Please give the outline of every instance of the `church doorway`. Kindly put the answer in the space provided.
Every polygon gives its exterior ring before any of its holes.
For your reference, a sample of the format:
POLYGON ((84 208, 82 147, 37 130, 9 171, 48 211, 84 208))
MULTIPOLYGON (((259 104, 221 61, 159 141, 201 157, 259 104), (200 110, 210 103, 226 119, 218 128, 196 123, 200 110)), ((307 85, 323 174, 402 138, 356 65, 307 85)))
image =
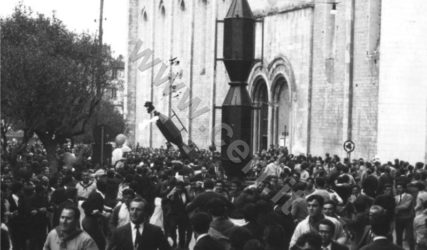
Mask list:
POLYGON ((254 148, 254 152, 258 152, 264 149, 268 149, 268 109, 269 105, 268 96, 268 92, 266 82, 262 79, 260 79, 255 82, 255 86, 253 90, 252 98, 254 105, 256 108, 254 112, 254 121, 253 132, 254 138, 253 144, 254 148))
POLYGON ((290 130, 291 99, 291 97, 288 84, 286 80, 283 76, 279 76, 273 83, 272 92, 273 105, 272 110, 272 121, 271 125, 272 137, 272 143, 276 145, 282 146, 286 146, 290 151, 290 130))

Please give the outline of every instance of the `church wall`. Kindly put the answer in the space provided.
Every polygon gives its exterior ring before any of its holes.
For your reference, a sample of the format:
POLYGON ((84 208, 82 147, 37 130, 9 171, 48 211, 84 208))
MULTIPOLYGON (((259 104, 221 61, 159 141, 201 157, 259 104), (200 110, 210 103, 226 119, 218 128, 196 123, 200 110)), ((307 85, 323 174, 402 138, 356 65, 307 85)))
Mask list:
POLYGON ((342 143, 342 137, 344 132, 344 106, 345 70, 344 66, 345 44, 345 6, 341 5, 337 5, 337 13, 333 17, 330 12, 332 6, 325 4, 316 4, 315 14, 313 48, 313 73, 311 127, 310 153, 317 155, 328 152, 332 154, 338 154, 340 151, 339 147, 342 143), (332 17, 336 19, 335 23, 332 22, 332 17))
POLYGON ((365 1, 355 1, 354 26, 353 76, 352 95, 353 101, 351 127, 348 123, 350 99, 351 94, 349 89, 350 79, 351 18, 352 12, 351 1, 340 2, 336 7, 336 15, 331 14, 332 7, 328 4, 316 3, 316 12, 314 30, 313 93, 311 123, 311 138, 310 153, 317 155, 322 155, 326 153, 335 154, 346 157, 343 147, 344 140, 351 139, 357 145, 352 157, 372 157, 376 154, 378 98, 378 59, 375 52, 379 44, 380 2, 368 0, 365 1))
MULTIPOLYGON (((273 143, 273 118, 272 87, 277 77, 285 76, 290 93, 289 138, 291 152, 296 154, 309 152, 314 155, 333 154, 346 157, 342 144, 350 136, 357 146, 351 158, 361 157, 372 158, 377 154, 383 157, 400 154, 404 158, 426 158, 427 131, 427 105, 425 84, 408 84, 415 82, 423 82, 421 66, 426 64, 420 53, 423 39, 411 39, 427 22, 413 21, 422 16, 412 8, 403 14, 404 23, 400 23, 400 9, 407 5, 395 1, 355 0, 353 83, 353 102, 351 127, 348 123, 350 99, 350 74, 349 70, 351 35, 351 0, 339 2, 336 6, 336 15, 331 14, 332 5, 324 1, 277 1, 274 8, 269 5, 270 1, 249 0, 256 17, 264 17, 264 64, 257 63, 248 81, 248 90, 252 94, 253 82, 259 75, 266 81, 269 94, 269 143, 273 143), (418 105, 413 114, 406 111, 414 104, 418 105), (396 33, 392 27, 401 27, 401 33, 396 33), (406 73, 410 67, 416 74, 406 73), (395 141, 404 139, 397 147, 395 141), (394 41, 380 44, 380 36, 382 41, 394 41), (396 61, 395 54, 402 58, 396 61), (417 150, 407 150, 415 146, 417 150)), ((212 124, 216 123, 214 140, 218 150, 220 138, 221 110, 212 106, 221 106, 228 90, 229 79, 222 62, 218 61, 214 72, 215 17, 222 21, 232 0, 163 0, 166 16, 161 16, 160 0, 129 0, 129 55, 133 51, 138 39, 143 41, 140 52, 146 48, 153 50, 155 57, 168 66, 167 71, 160 77, 165 77, 169 72, 169 59, 175 56, 181 65, 172 67, 174 72, 182 71, 182 76, 174 81, 177 91, 172 94, 172 107, 188 131, 182 131, 184 141, 191 139, 201 148, 207 148, 211 143, 212 124), (194 112, 189 112, 190 85, 194 112), (145 8, 148 18, 144 19, 142 8, 145 8), (178 5, 183 1, 184 8, 178 5)), ((150 126, 146 122, 150 117, 143 106, 145 102, 151 99, 151 88, 152 80, 161 68, 161 64, 141 72, 137 68, 142 61, 132 62, 128 58, 127 71, 128 83, 129 135, 143 146, 161 147, 166 141, 156 126, 152 124, 152 137, 150 141, 150 126)), ((168 115, 168 96, 163 92, 169 86, 167 82, 153 88, 153 103, 160 112, 168 115)), ((217 57, 222 59, 223 24, 219 22, 217 37, 217 57)), ((256 41, 256 53, 258 59, 261 55, 261 24, 257 24, 256 41)), ((181 128, 177 119, 173 118, 174 123, 181 128)), ((279 135, 284 129, 279 126, 279 135)))
POLYGON ((134 46, 135 41, 138 35, 137 33, 138 25, 137 18, 138 20, 138 11, 139 9, 138 0, 129 0, 128 15, 128 52, 125 59, 126 64, 125 69, 125 74, 127 78, 127 102, 128 110, 127 117, 128 139, 131 144, 135 144, 136 141, 138 141, 138 132, 136 122, 137 117, 136 116, 136 79, 137 75, 136 70, 136 64, 132 63, 129 63, 129 56, 134 46))
POLYGON ((398 158, 413 163, 426 160, 427 114, 427 73, 426 69, 427 61, 427 37, 424 33, 427 29, 427 2, 419 0, 409 3, 393 0, 383 1, 383 12, 382 16, 381 37, 382 41, 388 41, 382 43, 380 53, 381 60, 380 65, 380 75, 378 127, 378 155, 382 161, 398 158))
MULTIPOLYGON (((311 30, 312 8, 305 8, 297 10, 265 17, 264 57, 265 63, 270 64, 277 58, 283 57, 288 61, 290 69, 293 74, 293 78, 288 75, 284 75, 287 80, 292 93, 290 130, 291 144, 291 148, 292 152, 301 153, 306 151, 308 107, 308 92, 310 68, 310 48, 311 30)), ((269 71, 267 84, 269 91, 269 101, 272 102, 272 92, 271 87, 276 77, 285 73, 281 66, 267 69, 269 71)), ((270 114, 270 123, 273 121, 270 114)), ((270 113, 272 109, 270 105, 270 113)), ((270 130, 269 135, 272 134, 270 130)))
POLYGON ((378 101, 378 89, 379 65, 380 61, 378 55, 380 36, 380 25, 381 1, 373 0, 355 1, 356 16, 355 23, 354 81, 353 85, 354 95, 353 101, 352 138, 356 145, 355 151, 352 153, 354 158, 362 157, 370 159, 374 158, 376 154, 377 144, 378 101))
MULTIPOLYGON (((137 97, 135 100, 136 120, 136 143, 138 143, 142 146, 148 146, 150 143, 149 139, 150 131, 150 125, 148 121, 150 119, 150 115, 146 111, 144 104, 146 101, 150 100, 151 86, 151 70, 149 69, 141 70, 140 65, 141 67, 140 61, 135 61, 128 64, 135 68, 136 77, 135 82, 137 97)), ((138 23, 137 35, 134 39, 132 48, 129 50, 133 52, 137 42, 141 41, 142 43, 140 51, 142 51, 146 48, 150 48, 153 43, 153 21, 155 17, 153 14, 154 7, 152 1, 143 1, 139 0, 137 15, 138 13, 137 25, 138 23)))

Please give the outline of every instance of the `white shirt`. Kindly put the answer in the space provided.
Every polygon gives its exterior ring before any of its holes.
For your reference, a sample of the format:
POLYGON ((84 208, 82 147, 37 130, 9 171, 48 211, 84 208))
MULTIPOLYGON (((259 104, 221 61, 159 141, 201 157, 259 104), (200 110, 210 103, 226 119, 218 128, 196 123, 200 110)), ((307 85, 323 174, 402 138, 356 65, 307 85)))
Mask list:
MULTIPOLYGON (((307 216, 305 219, 298 223, 297 227, 295 229, 290 242, 290 247, 294 246, 297 240, 302 234, 306 233, 311 232, 311 227, 309 223, 309 217, 311 216, 307 216)), ((337 218, 330 217, 325 215, 324 218, 329 220, 334 223, 335 227, 335 231, 334 235, 333 240, 338 241, 338 243, 342 244, 345 242, 341 242, 345 240, 346 240, 344 231, 341 222, 336 219, 337 218)))
POLYGON ((90 183, 86 184, 82 182, 78 182, 75 187, 77 190, 77 195, 78 197, 82 197, 87 199, 90 193, 94 191, 92 190, 96 190, 96 184, 93 180, 93 182, 88 182, 90 183))
POLYGON ((17 195, 13 194, 12 193, 12 197, 18 207, 19 204, 19 197, 17 195))
POLYGON ((331 250, 331 242, 330 244, 326 246, 322 246, 322 248, 320 249, 325 250, 331 250))
POLYGON ((186 196, 183 192, 181 195, 181 199, 185 205, 186 200, 186 196))
POLYGON ((112 155, 112 163, 113 167, 115 165, 117 161, 121 160, 123 156, 123 152, 121 148, 117 148, 113 150, 112 155))
MULTIPOLYGON (((136 231, 135 224, 131 222, 130 225, 131 225, 132 235, 132 241, 134 247, 135 245, 136 235, 136 231)), ((141 237, 143 232, 144 226, 142 222, 140 225, 139 223, 139 228, 138 230, 141 235, 141 237)))
POLYGON ((209 235, 207 234, 209 233, 205 233, 200 235, 199 235, 196 240, 196 242, 197 242, 202 238, 209 235))
POLYGON ((101 195, 102 198, 105 199, 105 195, 100 191, 97 189, 96 188, 96 192, 101 195))
POLYGON ((124 153, 130 152, 131 150, 128 146, 124 145, 122 147, 114 149, 112 153, 112 166, 114 166, 115 165, 117 161, 121 160, 125 157, 123 157, 124 153))
POLYGON ((279 165, 278 166, 275 162, 271 162, 273 163, 268 164, 265 169, 263 173, 267 175, 268 176, 280 176, 282 170, 279 165))
POLYGON ((129 210, 126 204, 124 203, 123 202, 120 206, 120 209, 118 213, 118 222, 117 227, 121 227, 121 226, 125 225, 130 222, 130 215, 129 210))
POLYGON ((375 241, 383 239, 387 239, 387 237, 383 236, 377 236, 373 238, 373 241, 375 241))

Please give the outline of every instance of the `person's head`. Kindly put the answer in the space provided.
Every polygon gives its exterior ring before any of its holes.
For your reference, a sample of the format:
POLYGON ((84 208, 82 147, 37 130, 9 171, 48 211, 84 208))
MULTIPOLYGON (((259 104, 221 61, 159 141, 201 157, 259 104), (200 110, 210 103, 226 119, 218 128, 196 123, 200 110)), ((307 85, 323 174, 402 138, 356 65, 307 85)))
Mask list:
POLYGON ((129 207, 130 215, 130 220, 135 224, 140 224, 144 222, 148 216, 148 210, 147 212, 148 205, 147 201, 145 199, 141 198, 134 198, 130 203, 129 207))
POLYGON ((300 194, 297 196, 301 196, 304 195, 304 191, 306 190, 307 186, 308 185, 304 182, 299 182, 297 183, 292 187, 295 194, 300 194))
POLYGON ((71 187, 67 189, 66 192, 66 198, 70 200, 75 201, 77 200, 77 189, 73 187, 71 187))
POLYGON ((376 195, 376 191, 378 187, 378 182, 375 176, 369 176, 365 178, 362 183, 362 188, 365 194, 371 197, 375 197, 376 195))
POLYGON ((324 202, 323 197, 322 197, 318 195, 312 195, 307 198, 308 211, 310 216, 319 216, 322 212, 322 210, 324 202))
POLYGON ((213 217, 218 217, 225 216, 226 212, 226 205, 224 201, 218 198, 213 198, 212 200, 208 201, 206 207, 210 208, 208 209, 210 213, 213 217))
POLYGON ((67 233, 72 232, 78 228, 78 224, 80 217, 80 212, 78 208, 74 206, 67 206, 62 209, 60 216, 59 225, 62 231, 66 232, 67 233))
POLYGON ((73 177, 70 173, 70 171, 66 171, 68 172, 63 176, 62 183, 63 186, 72 187, 74 183, 73 182, 73 177))
POLYGON ((356 213, 364 213, 368 210, 369 206, 364 200, 360 199, 356 199, 353 204, 356 211, 356 213))
POLYGON ((46 176, 50 176, 50 168, 48 166, 44 166, 46 167, 43 167, 42 174, 46 176))
POLYGON ((389 234, 390 228, 390 222, 386 214, 384 213, 372 217, 370 220, 371 229, 373 233, 377 236, 386 236, 389 234))
POLYGON ((222 181, 219 180, 215 182, 215 190, 218 192, 222 192, 224 189, 224 185, 222 181))
POLYGON ((7 176, 3 178, 2 183, 3 185, 4 183, 7 187, 11 187, 11 186, 13 183, 13 178, 9 176, 7 176))
POLYGON ((274 186, 277 185, 278 181, 278 180, 277 176, 271 176, 270 179, 270 185, 274 186))
POLYGON ((297 239, 296 244, 296 249, 301 250, 321 250, 322 240, 320 236, 320 235, 314 232, 309 232, 302 235, 297 239))
POLYGON ((13 182, 10 189, 12 194, 14 194, 18 195, 22 194, 23 186, 24 185, 20 182, 13 182))
POLYGON ((208 179, 204 182, 204 189, 206 190, 210 190, 214 188, 214 182, 212 180, 208 179))
POLYGON ((349 167, 348 165, 343 165, 341 169, 343 171, 341 172, 347 174, 348 173, 350 168, 349 167))
POLYGON ((280 249, 284 249, 284 243, 283 239, 285 235, 285 233, 281 225, 269 225, 264 229, 264 233, 263 238, 266 245, 280 249))
POLYGON ((262 243, 257 239, 252 239, 248 241, 244 244, 243 249, 244 250, 262 250, 264 249, 262 243))
POLYGON ((123 191, 122 193, 123 201, 129 208, 130 203, 135 197, 135 193, 132 189, 128 188, 124 190, 123 191))
POLYGON ((384 188, 384 194, 390 196, 394 195, 393 194, 393 189, 391 184, 386 184, 384 188))
POLYGON ((326 181, 325 180, 323 177, 317 177, 315 180, 316 187, 319 188, 325 188, 326 181))
POLYGON ((242 211, 244 219, 249 222, 256 222, 257 216, 258 214, 256 205, 253 203, 248 203, 243 206, 242 211))
POLYGON ((405 185, 402 183, 397 183, 396 186, 396 194, 397 194, 399 195, 403 193, 405 189, 405 185))
POLYGON ((360 193, 360 187, 358 185, 354 185, 352 188, 352 195, 358 196, 360 193))
POLYGON ((330 241, 331 242, 335 232, 335 225, 330 220, 326 219, 322 219, 319 223, 317 228, 322 240, 322 245, 325 246, 329 245, 330 241))
POLYGON ((240 188, 240 182, 238 181, 232 181, 230 187, 230 192, 237 192, 240 188))
MULTIPOLYGON (((415 184, 417 187, 417 191, 420 191, 425 190, 425 186, 422 182, 418 182, 415 184)), ((423 179, 427 178, 427 176, 425 177, 423 177, 423 179)), ((427 173, 422 173, 426 175, 427 175, 427 173)))
POLYGON ((178 181, 175 186, 176 187, 176 191, 178 194, 182 194, 185 190, 185 183, 181 181, 178 181))
POLYGON ((323 214, 328 215, 326 216, 334 217, 335 215, 336 210, 336 206, 335 202, 331 200, 332 201, 328 201, 324 203, 323 208, 323 214))
MULTIPOLYGON (((417 194, 420 190, 418 184, 420 182, 411 182, 406 185, 406 190, 404 185, 403 187, 403 189, 404 191, 402 192, 407 192, 414 196, 418 195, 417 194)), ((423 186, 422 183, 421 186, 423 186)))
POLYGON ((378 216, 381 216, 385 214, 385 209, 382 207, 378 205, 372 205, 369 210, 369 219, 370 221, 374 218, 378 216))
POLYGON ((296 172, 293 172, 292 175, 293 178, 297 183, 300 179, 300 173, 296 172))
POLYGON ((238 227, 230 233, 230 240, 231 248, 235 250, 243 250, 244 245, 250 240, 254 238, 251 232, 247 229, 243 227, 238 227))
POLYGON ((90 175, 88 171, 83 171, 85 172, 82 172, 81 178, 82 182, 86 184, 89 183, 90 179, 90 175))
POLYGON ((190 218, 190 222, 192 226, 194 232, 199 235, 203 234, 208 232, 210 226, 211 220, 211 219, 210 215, 204 212, 200 212, 195 214, 190 218))

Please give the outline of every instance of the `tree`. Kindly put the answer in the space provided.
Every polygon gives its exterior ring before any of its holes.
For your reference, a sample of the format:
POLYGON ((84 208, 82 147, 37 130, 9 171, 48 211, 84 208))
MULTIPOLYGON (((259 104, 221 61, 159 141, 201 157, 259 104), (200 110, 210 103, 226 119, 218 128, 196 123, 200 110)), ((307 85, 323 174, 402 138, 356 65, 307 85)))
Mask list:
POLYGON ((1 65, 1 110, 2 118, 15 129, 22 129, 24 133, 23 143, 25 144, 35 133, 45 147, 52 172, 56 172, 57 168, 56 149, 58 144, 62 143, 67 139, 84 133, 87 123, 95 112, 102 96, 102 91, 107 85, 107 73, 110 69, 112 59, 108 46, 103 46, 101 51, 96 40, 87 34, 78 34, 68 31, 59 19, 53 17, 49 18, 39 14, 34 17, 33 12, 19 5, 11 17, 0 20, 1 28, 1 65))
POLYGON ((86 124, 86 130, 84 134, 76 137, 74 142, 80 142, 88 144, 89 143, 93 143, 95 139, 93 133, 94 135, 94 130, 97 125, 107 125, 111 134, 113 141, 117 134, 125 132, 126 125, 122 115, 118 112, 110 102, 102 100, 99 105, 98 113, 97 111, 86 124))

